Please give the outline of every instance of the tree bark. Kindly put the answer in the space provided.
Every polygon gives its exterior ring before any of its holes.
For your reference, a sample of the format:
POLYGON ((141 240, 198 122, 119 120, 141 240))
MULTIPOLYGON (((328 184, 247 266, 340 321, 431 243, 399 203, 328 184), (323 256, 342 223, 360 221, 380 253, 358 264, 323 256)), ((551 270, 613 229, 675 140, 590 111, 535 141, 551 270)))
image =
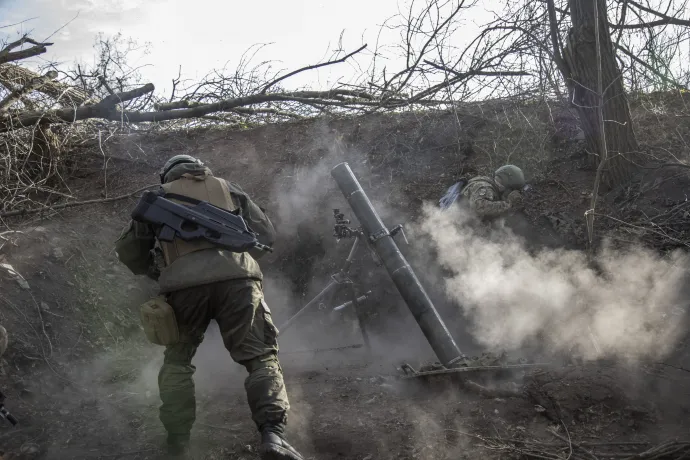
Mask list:
POLYGON ((634 163, 639 147, 633 128, 629 107, 608 26, 605 0, 569 0, 572 22, 567 41, 562 53, 566 65, 564 75, 570 91, 571 100, 579 114, 589 150, 594 153, 593 160, 595 165, 602 168, 602 179, 607 186, 612 187, 626 183, 631 179, 636 170, 634 163), (599 65, 597 59, 596 17, 598 7, 599 37, 599 50, 601 62, 601 80, 602 96, 598 92, 599 65), (601 128, 602 124, 598 114, 598 106, 603 99, 603 134, 601 128), (603 148, 602 135, 604 136, 606 149, 603 148))

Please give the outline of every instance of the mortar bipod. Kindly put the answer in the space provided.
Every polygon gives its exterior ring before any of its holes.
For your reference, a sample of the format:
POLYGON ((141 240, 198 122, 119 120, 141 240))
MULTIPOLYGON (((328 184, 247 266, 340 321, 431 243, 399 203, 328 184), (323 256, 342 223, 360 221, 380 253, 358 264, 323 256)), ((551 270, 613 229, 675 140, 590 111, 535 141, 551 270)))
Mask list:
MULTIPOLYGON (((362 303, 371 296, 372 292, 368 291, 364 294, 358 296, 354 283, 349 276, 349 271, 364 234, 360 229, 351 228, 346 225, 350 223, 338 209, 334 209, 334 217, 336 221, 334 228, 334 237, 338 240, 353 238, 353 244, 343 265, 338 272, 331 275, 331 281, 313 298, 294 315, 277 328, 281 334, 288 329, 300 318, 314 307, 320 305, 324 298, 345 286, 350 294, 350 300, 335 307, 330 311, 339 312, 353 306, 364 344, 368 353, 370 349, 370 343, 368 334, 363 320, 362 303)), ((373 248, 368 248, 377 266, 381 263, 373 248)))

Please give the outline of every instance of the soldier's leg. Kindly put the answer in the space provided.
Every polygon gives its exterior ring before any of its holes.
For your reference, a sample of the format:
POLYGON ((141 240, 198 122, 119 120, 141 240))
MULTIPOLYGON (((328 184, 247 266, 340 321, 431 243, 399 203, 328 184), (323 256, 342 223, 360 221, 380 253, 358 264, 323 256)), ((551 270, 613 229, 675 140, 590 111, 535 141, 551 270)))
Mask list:
POLYGON ((215 315, 226 347, 229 351, 233 360, 245 366, 249 374, 245 381, 245 388, 253 420, 262 435, 262 458, 279 459, 299 459, 303 458, 284 440, 284 430, 288 419, 289 403, 278 355, 277 330, 272 321, 270 310, 264 301, 261 283, 253 280, 225 282, 218 290, 215 315))
POLYGON ((165 348, 164 363, 159 371, 158 379, 161 403, 159 417, 169 435, 182 438, 188 438, 195 419, 196 407, 194 377, 195 367, 191 363, 192 359, 196 352, 198 343, 179 343, 165 348))
POLYGON ((270 311, 263 300, 263 294, 260 282, 252 280, 239 280, 225 282, 218 286, 215 316, 225 345, 234 360, 247 368, 249 375, 244 382, 253 419, 260 431, 267 424, 281 432, 286 422, 289 403, 278 358, 277 331, 272 321, 270 311))
POLYGON ((176 344, 166 347, 163 365, 160 370, 158 378, 161 403, 159 417, 168 434, 168 441, 171 445, 188 443, 191 428, 195 420, 196 410, 195 387, 193 379, 195 368, 191 363, 198 347, 202 342, 204 333, 210 322, 210 315, 208 306, 209 288, 201 286, 173 292, 169 295, 167 300, 174 310, 180 333, 180 341, 176 344))

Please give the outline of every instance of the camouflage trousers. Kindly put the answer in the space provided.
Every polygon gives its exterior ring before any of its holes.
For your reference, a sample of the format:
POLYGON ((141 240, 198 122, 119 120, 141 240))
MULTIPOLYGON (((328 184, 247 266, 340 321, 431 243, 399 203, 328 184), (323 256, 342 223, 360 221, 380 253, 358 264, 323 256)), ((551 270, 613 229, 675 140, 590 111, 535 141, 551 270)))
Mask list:
POLYGON ((253 420, 260 431, 266 426, 279 433, 285 428, 289 403, 278 358, 277 330, 272 321, 270 311, 263 300, 262 286, 259 281, 244 279, 225 281, 175 291, 168 294, 167 300, 174 310, 180 332, 180 340, 177 344, 166 347, 163 366, 160 370, 158 379, 161 402, 159 418, 169 434, 188 435, 196 418, 196 403, 193 376, 196 368, 191 363, 212 318, 218 323, 224 344, 234 361, 244 366, 249 373, 245 381, 245 389, 253 420))

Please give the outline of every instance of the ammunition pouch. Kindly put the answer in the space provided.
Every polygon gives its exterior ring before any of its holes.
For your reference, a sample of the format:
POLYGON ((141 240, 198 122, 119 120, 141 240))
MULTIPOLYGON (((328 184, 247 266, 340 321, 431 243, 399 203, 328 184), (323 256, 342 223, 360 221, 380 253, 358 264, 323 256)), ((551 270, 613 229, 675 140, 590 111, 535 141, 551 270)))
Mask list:
POLYGON ((146 302, 140 306, 140 317, 143 328, 148 340, 152 343, 157 345, 166 346, 173 345, 179 342, 180 338, 179 330, 174 312, 163 296, 159 296, 146 302))

